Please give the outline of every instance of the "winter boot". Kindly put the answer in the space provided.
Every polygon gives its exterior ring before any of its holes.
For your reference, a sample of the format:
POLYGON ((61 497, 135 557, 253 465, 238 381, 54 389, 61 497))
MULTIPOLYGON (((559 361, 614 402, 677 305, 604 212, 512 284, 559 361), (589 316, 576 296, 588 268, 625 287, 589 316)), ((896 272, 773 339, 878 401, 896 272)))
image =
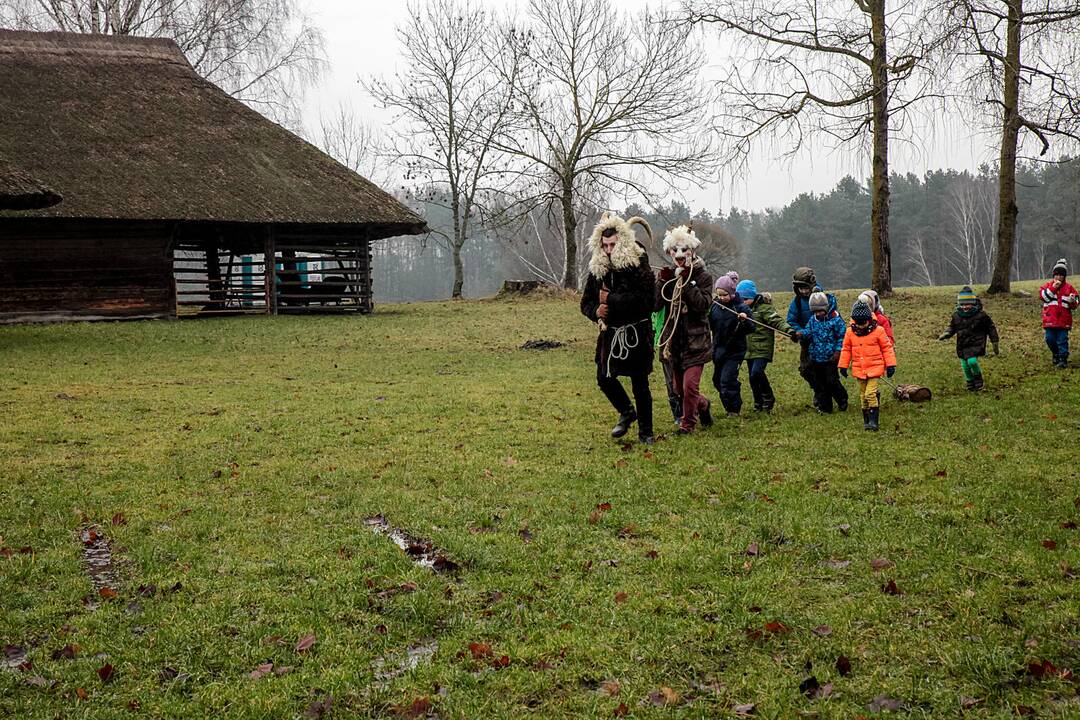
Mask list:
POLYGON ((966 383, 966 389, 969 391, 975 391, 975 382, 972 378, 972 380, 967 380, 966 383))
POLYGON ((642 444, 647 445, 652 445, 655 443, 655 439, 653 435, 649 435, 639 434, 639 440, 642 444))
POLYGON ((611 431, 611 437, 617 439, 623 437, 628 432, 629 428, 637 419, 637 413, 633 410, 620 415, 616 424, 611 431))
POLYGON ((973 390, 977 391, 981 390, 984 386, 984 380, 982 374, 977 374, 979 375, 975 375, 972 381, 973 385, 973 390))
POLYGON ((864 408, 862 411, 864 421, 863 430, 871 430, 870 423, 870 413, 869 409, 864 408))
POLYGON ((867 429, 876 433, 879 429, 879 422, 880 408, 870 408, 868 411, 869 417, 869 421, 867 429))
POLYGON ((703 428, 707 428, 712 426, 714 421, 711 412, 711 401, 706 403, 706 406, 699 412, 699 417, 700 423, 703 428))

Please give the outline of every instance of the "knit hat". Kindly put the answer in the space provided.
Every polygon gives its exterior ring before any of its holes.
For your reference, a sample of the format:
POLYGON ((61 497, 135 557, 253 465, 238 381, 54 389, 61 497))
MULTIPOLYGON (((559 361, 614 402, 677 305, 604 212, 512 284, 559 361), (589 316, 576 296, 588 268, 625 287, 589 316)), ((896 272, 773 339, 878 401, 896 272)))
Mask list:
POLYGON ((965 286, 957 293, 957 305, 972 304, 978 302, 978 298, 976 294, 970 286, 965 286))
POLYGON ((872 311, 877 312, 879 311, 884 312, 880 302, 878 293, 872 289, 864 291, 858 296, 858 300, 865 301, 872 311))
POLYGON ((809 307, 812 312, 815 312, 819 310, 827 310, 829 305, 827 296, 821 292, 816 292, 811 294, 809 301, 809 307))
POLYGON ((720 276, 715 282, 714 287, 714 291, 717 290, 722 289, 730 295, 736 294, 736 289, 737 285, 735 280, 731 278, 730 273, 720 276))
POLYGON ((816 285, 816 277, 812 268, 808 267, 798 267, 793 275, 793 285, 801 285, 812 288, 816 285))
POLYGON ((1056 274, 1068 275, 1068 269, 1067 260, 1063 258, 1057 261, 1053 267, 1051 275, 1058 275, 1056 274))
POLYGON ((753 300, 758 294, 756 284, 751 280, 741 280, 736 287, 737 294, 742 298, 748 300, 753 300))
POLYGON ((729 277, 736 283, 740 282, 740 277, 737 271, 732 270, 724 274, 729 277))
POLYGON ((858 299, 854 304, 851 313, 851 319, 857 324, 873 321, 873 314, 868 304, 858 299))

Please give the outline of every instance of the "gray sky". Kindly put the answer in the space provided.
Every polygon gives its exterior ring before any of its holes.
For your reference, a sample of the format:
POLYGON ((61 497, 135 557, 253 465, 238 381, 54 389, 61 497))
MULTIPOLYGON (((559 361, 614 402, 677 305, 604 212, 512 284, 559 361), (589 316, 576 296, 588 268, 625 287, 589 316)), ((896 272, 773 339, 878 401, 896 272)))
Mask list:
MULTIPOLYGON (((360 116, 370 120, 379 127, 389 119, 374 107, 357 82, 360 76, 394 73, 397 61, 395 25, 404 21, 408 10, 406 0, 308 0, 307 10, 325 35, 329 69, 320 85, 310 89, 306 105, 305 124, 310 129, 318 128, 320 114, 331 115, 341 102, 350 103, 360 116)), ((812 147, 793 161, 776 161, 778 149, 762 146, 742 178, 721 180, 707 187, 687 187, 683 194, 692 207, 726 211, 733 206, 753 210, 783 206, 801 192, 822 192, 830 190, 841 177, 850 174, 863 181, 870 173, 868 156, 849 148, 838 152, 822 146, 812 147)), ((954 122, 933 122, 924 148, 913 148, 894 142, 891 150, 892 171, 918 173, 938 168, 972 169, 995 158, 987 140, 954 122)), ((709 41, 703 51, 709 53, 709 63, 715 68, 725 64, 724 51, 718 41, 709 41)), ((617 0, 619 6, 632 11, 648 5, 658 7, 658 0, 617 0)), ((493 8, 504 9, 520 4, 519 0, 481 0, 493 8)), ((614 198, 611 205, 619 207, 625 199, 614 198)))

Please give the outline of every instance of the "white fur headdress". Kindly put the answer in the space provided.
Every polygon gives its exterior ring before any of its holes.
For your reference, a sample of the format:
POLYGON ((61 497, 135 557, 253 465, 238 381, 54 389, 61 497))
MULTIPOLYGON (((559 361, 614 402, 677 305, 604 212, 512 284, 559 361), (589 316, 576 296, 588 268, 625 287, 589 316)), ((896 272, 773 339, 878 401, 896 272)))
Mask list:
POLYGON ((670 250, 679 245, 684 245, 690 249, 695 249, 700 246, 701 242, 697 237, 691 227, 686 225, 680 225, 667 231, 663 240, 663 247, 665 252, 670 250))
POLYGON ((591 252, 589 267, 590 273, 599 280, 613 269, 619 270, 637 266, 646 250, 637 242, 632 225, 639 224, 643 227, 650 241, 652 240, 651 228, 643 218, 636 216, 625 220, 613 212, 606 211, 601 216, 588 241, 591 252), (617 232, 616 246, 609 257, 602 249, 602 232, 613 227, 617 232))

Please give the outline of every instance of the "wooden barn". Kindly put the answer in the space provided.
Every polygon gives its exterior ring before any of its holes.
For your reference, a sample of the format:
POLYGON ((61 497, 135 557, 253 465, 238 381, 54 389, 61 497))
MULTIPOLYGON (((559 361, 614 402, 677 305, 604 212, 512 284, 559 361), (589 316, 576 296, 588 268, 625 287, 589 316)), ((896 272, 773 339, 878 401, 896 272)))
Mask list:
POLYGON ((425 232, 424 221, 384 191, 198 76, 172 40, 58 33, 0 32, 0 197, 9 199, 0 205, 0 322, 77 319, 164 318, 207 313, 368 312, 373 308, 369 243, 380 238, 425 232))

